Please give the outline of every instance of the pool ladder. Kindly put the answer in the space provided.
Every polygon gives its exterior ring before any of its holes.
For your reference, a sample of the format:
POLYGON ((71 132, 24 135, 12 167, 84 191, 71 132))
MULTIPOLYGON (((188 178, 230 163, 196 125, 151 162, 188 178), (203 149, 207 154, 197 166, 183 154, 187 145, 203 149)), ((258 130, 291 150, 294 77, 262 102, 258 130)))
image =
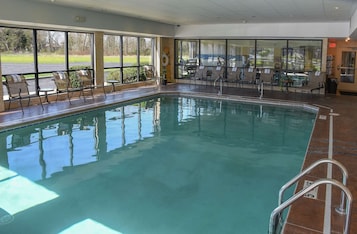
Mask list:
POLYGON ((221 76, 219 76, 214 82, 214 87, 216 87, 216 84, 219 80, 220 83, 218 84, 220 84, 218 93, 216 94, 220 96, 221 94, 222 96, 223 88, 223 80, 221 76))
POLYGON ((296 201, 307 193, 311 191, 318 186, 324 184, 328 184, 333 185, 341 189, 341 199, 340 206, 335 211, 342 215, 346 215, 344 229, 344 234, 347 234, 348 232, 350 220, 350 213, 352 202, 352 195, 350 191, 346 186, 348 175, 346 168, 339 162, 335 160, 331 159, 322 159, 315 162, 308 167, 281 187, 279 191, 278 207, 273 210, 270 217, 269 228, 268 234, 275 234, 280 233, 282 226, 282 213, 285 209, 289 207, 296 201), (331 164, 335 165, 339 167, 341 171, 343 176, 342 183, 336 180, 332 179, 320 179, 314 182, 310 185, 297 193, 284 202, 283 203, 283 198, 284 192, 294 184, 305 175, 311 172, 311 170, 315 168, 319 165, 324 164, 331 164))

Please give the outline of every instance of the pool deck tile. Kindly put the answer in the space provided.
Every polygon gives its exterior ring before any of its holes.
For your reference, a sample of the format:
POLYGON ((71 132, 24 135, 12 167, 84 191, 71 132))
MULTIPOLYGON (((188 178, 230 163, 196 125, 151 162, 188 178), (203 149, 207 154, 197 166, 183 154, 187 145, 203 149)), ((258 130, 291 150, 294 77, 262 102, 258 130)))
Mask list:
MULTIPOLYGON (((333 150, 333 158, 339 161, 346 167, 349 174, 347 185, 351 192, 353 197, 357 199, 357 125, 356 121, 357 117, 357 96, 344 96, 332 94, 327 94, 323 95, 306 93, 274 91, 266 89, 262 100, 285 101, 325 106, 333 109, 339 116, 334 117, 334 124, 333 135, 334 139, 333 150)), ((83 99, 73 98, 71 105, 67 100, 55 102, 55 95, 49 96, 51 103, 44 105, 44 111, 38 106, 24 107, 24 113, 19 109, 13 109, 0 113, 0 129, 6 128, 16 125, 22 125, 35 120, 46 119, 100 106, 114 104, 119 102, 137 98, 147 95, 153 95, 159 92, 167 92, 202 93, 213 96, 217 94, 217 89, 213 87, 209 86, 186 84, 171 84, 159 87, 151 86, 119 91, 108 93, 106 97, 102 94, 96 95, 94 99, 90 98, 83 99)), ((284 229, 284 233, 294 234, 303 233, 323 233, 323 219, 325 191, 325 186, 320 186, 318 190, 318 197, 316 200, 307 198, 303 198, 298 201, 291 207, 286 225, 284 229)), ((329 123, 329 115, 330 109, 320 108, 319 114, 328 117, 324 119, 317 118, 317 119, 311 139, 302 168, 305 168, 317 160, 328 157, 329 123)), ((247 97, 259 100, 259 94, 256 89, 246 88, 224 87, 222 97, 227 96, 247 97)), ((344 222, 344 217, 333 211, 331 213, 331 233, 342 233, 344 222)), ((298 186, 298 190, 302 188, 302 183, 305 179, 312 180, 320 178, 326 178, 326 166, 322 165, 314 170, 308 175, 302 179, 298 186)), ((350 228, 349 233, 357 233, 357 204, 355 201, 352 205, 350 228)), ((333 186, 332 193, 333 193, 332 206, 334 207, 338 206, 341 192, 333 186)), ((341 182, 341 173, 335 168, 333 168, 333 177, 341 182)))

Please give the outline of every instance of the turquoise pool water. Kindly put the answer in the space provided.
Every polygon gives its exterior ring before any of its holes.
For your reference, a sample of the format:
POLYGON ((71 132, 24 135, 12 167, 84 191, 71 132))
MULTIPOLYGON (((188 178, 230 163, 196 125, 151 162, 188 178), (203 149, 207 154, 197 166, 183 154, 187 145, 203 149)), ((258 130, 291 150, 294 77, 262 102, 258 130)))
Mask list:
POLYGON ((36 234, 67 233, 177 234, 245 233, 256 234, 267 233, 270 213, 276 207, 279 188, 300 170, 317 113, 290 108, 184 97, 163 96, 140 101, 122 106, 114 106, 8 131, 0 133, 0 233, 32 233, 36 234))

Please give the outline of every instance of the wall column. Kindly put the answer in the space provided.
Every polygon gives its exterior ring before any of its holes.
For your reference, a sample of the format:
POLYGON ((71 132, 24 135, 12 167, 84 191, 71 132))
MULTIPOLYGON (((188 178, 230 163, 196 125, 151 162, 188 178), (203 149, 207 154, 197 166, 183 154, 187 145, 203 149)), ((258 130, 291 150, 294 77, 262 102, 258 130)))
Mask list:
MULTIPOLYGON (((6 111, 5 110, 5 106, 3 98, 4 93, 3 92, 3 84, 1 81, 0 84, 1 82, 0 87, 0 112, 6 111)), ((2 79, 2 72, 1 68, 2 64, 1 61, 1 53, 0 55, 0 76, 2 79)))
POLYGON ((103 39, 104 33, 102 32, 95 32, 94 35, 94 58, 95 82, 96 85, 104 85, 104 54, 103 39))

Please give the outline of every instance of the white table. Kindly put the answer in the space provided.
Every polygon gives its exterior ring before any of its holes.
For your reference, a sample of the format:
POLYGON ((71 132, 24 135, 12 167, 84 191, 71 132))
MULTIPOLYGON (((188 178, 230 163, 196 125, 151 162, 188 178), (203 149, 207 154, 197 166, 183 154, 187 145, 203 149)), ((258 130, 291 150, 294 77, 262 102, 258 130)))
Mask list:
POLYGON ((116 91, 115 90, 115 84, 117 84, 121 82, 117 80, 107 80, 107 83, 110 83, 112 86, 112 92, 116 91))
POLYGON ((39 92, 41 92, 45 94, 45 99, 47 103, 50 103, 48 99, 48 92, 51 92, 55 90, 52 88, 41 88, 40 87, 39 92))

